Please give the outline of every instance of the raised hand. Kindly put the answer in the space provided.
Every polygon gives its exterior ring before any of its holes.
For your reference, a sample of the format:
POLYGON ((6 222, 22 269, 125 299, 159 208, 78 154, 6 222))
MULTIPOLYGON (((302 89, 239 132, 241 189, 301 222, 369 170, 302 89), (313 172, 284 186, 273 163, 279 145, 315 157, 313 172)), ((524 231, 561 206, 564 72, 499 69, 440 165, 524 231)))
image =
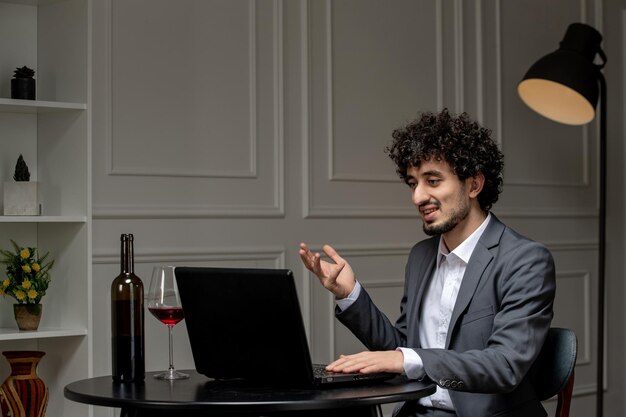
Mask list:
POLYGON ((305 243, 301 243, 299 253, 303 263, 311 272, 317 276, 323 286, 335 295, 336 299, 341 299, 345 298, 351 293, 354 288, 356 280, 353 270, 347 262, 337 254, 337 253, 330 245, 324 245, 322 249, 325 253, 333 262, 333 263, 322 260, 320 253, 313 253, 305 243))

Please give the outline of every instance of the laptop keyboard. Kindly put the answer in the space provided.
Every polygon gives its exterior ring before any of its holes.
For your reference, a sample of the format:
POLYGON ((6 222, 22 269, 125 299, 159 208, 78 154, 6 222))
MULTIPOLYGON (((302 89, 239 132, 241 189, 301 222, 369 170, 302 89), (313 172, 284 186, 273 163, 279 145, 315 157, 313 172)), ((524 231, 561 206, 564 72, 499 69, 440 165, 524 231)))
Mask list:
POLYGON ((313 367, 313 373, 315 377, 322 377, 332 375, 342 374, 337 372, 332 372, 325 369, 326 365, 318 364, 314 364, 313 367))

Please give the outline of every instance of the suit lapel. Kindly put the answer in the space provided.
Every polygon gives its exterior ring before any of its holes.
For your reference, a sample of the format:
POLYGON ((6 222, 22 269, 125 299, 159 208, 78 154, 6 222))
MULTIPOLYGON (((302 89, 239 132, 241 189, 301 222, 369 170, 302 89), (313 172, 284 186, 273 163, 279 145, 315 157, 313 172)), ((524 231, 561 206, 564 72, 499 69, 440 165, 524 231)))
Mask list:
POLYGON ((499 244, 500 239, 505 227, 492 213, 492 219, 477 244, 467 265, 452 314, 446 341, 446 350, 448 348, 458 320, 460 316, 466 309, 472 299, 478 285, 486 269, 493 259, 491 249, 499 244))
POLYGON ((438 244, 438 240, 436 240, 437 244, 432 246, 428 255, 423 258, 430 260, 424 263, 422 268, 418 272, 418 277, 421 278, 418 284, 418 288, 415 307, 416 307, 416 313, 419 318, 419 313, 422 301, 427 287, 434 275, 436 265, 436 261, 438 254, 437 246, 438 244))
MULTIPOLYGON (((410 313, 417 326, 413 326, 414 329, 418 329, 421 317, 420 312, 421 304, 428 284, 434 275, 438 251, 439 237, 430 239, 431 243, 426 252, 420 255, 416 260, 419 264, 414 265, 415 271, 412 271, 410 275, 416 278, 416 288, 409 292, 414 294, 414 298, 408 295, 408 301, 411 306, 410 313)), ((420 347, 419 332, 409 332, 412 336, 408 341, 410 346, 420 347)), ((412 323, 411 318, 408 323, 412 323)))

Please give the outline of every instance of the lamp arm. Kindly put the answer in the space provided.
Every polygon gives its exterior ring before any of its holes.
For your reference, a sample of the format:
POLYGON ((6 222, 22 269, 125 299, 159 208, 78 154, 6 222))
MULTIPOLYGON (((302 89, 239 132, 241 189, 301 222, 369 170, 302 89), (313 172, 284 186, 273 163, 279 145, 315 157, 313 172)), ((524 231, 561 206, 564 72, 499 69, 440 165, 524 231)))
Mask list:
POLYGON ((607 170, 606 165, 607 153, 606 146, 607 142, 606 133, 606 82, 603 73, 598 66, 598 79, 600 86, 600 121, 599 144, 599 208, 598 231, 599 236, 598 249, 598 320, 597 324, 598 328, 597 343, 597 405, 597 417, 603 417, 604 360, 605 293, 606 243, 606 184, 607 170))

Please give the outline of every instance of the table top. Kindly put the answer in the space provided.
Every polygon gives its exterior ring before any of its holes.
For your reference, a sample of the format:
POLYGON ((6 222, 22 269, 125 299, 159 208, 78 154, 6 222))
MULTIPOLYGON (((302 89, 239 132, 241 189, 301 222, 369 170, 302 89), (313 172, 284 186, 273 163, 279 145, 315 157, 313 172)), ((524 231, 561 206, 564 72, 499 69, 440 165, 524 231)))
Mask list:
POLYGON ((172 381, 158 380, 153 377, 156 372, 147 372, 144 383, 115 383, 110 376, 95 377, 74 382, 66 386, 64 392, 66 398, 78 402, 102 406, 122 408, 169 408, 179 410, 200 410, 219 412, 235 411, 242 412, 295 411, 364 406, 418 399, 431 394, 436 390, 434 384, 408 380, 400 376, 387 381, 372 384, 331 388, 283 388, 269 387, 242 381, 216 381, 199 374, 194 370, 183 370, 190 375, 189 379, 172 381))

